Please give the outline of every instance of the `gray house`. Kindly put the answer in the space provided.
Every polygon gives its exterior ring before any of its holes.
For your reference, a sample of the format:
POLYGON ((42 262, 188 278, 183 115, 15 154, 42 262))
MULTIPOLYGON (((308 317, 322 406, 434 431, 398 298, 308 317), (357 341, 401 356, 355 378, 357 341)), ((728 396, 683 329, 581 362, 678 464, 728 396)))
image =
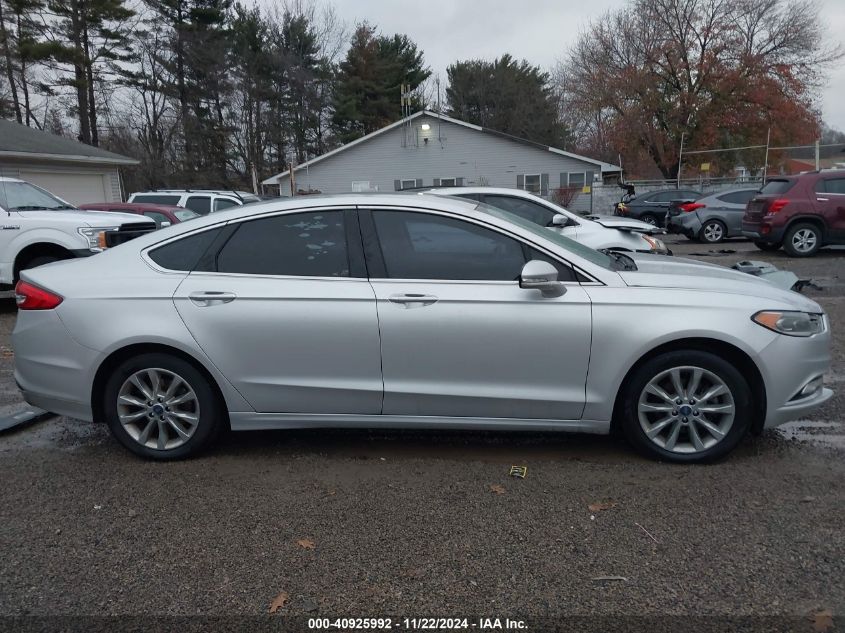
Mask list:
POLYGON ((429 111, 421 111, 332 151, 296 166, 293 174, 294 184, 291 188, 291 172, 285 171, 261 182, 265 192, 289 196, 293 193, 333 193, 375 191, 384 192, 431 186, 488 186, 520 188, 548 197, 557 188, 577 188, 580 192, 569 206, 574 211, 590 211, 591 195, 586 188, 622 171, 619 167, 468 123, 429 111))
POLYGON ((74 205, 89 202, 122 202, 122 193, 118 167, 138 164, 136 160, 76 141, 22 125, 12 121, 0 120, 0 175, 22 179, 44 188, 74 205))

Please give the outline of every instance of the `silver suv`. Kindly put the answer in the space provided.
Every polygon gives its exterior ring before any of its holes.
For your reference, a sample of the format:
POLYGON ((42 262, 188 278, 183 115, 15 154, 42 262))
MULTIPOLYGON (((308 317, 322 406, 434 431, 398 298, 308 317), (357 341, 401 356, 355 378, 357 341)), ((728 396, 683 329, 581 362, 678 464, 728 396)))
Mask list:
POLYGON ((138 192, 131 194, 128 200, 129 203, 142 203, 178 206, 192 210, 199 214, 203 215, 246 204, 260 201, 259 197, 252 193, 240 191, 228 190, 159 189, 145 192, 138 192))

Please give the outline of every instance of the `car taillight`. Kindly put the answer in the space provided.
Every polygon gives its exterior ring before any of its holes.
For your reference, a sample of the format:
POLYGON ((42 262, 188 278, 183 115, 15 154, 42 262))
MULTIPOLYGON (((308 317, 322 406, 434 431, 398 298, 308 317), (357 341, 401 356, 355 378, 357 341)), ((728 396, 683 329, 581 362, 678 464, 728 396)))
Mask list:
POLYGON ((787 199, 774 199, 769 205, 767 209, 767 214, 775 214, 782 210, 788 203, 790 201, 787 199))
POLYGON ((15 288, 15 297, 17 305, 20 310, 47 310, 56 308, 63 300, 61 296, 38 287, 23 281, 19 281, 15 288))
POLYGON ((685 203, 680 205, 679 206, 680 210, 684 212, 691 212, 697 209, 701 208, 705 208, 706 206, 705 204, 695 203, 685 203))

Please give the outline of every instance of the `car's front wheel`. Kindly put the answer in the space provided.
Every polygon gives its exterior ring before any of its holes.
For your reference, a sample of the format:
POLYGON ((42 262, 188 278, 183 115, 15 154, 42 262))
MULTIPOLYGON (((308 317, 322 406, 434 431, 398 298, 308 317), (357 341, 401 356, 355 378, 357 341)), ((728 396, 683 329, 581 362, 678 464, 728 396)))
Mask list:
POLYGON ((658 226, 659 224, 658 220, 656 216, 650 213, 646 213, 641 216, 640 220, 654 226, 658 226))
POLYGON ((697 350, 666 352, 647 361, 634 372, 624 388, 621 412, 622 430, 629 441, 641 452, 653 458, 677 462, 690 463, 711 461, 730 453, 750 428, 751 392, 747 382, 732 364, 713 354, 697 350))
POLYGON ((103 396, 104 413, 111 431, 118 441, 131 451, 142 457, 159 460, 181 459, 197 453, 210 444, 224 425, 224 416, 213 388, 206 377, 190 363, 178 357, 160 353, 147 353, 126 360, 118 366, 106 383, 103 396))
POLYGON ((789 228, 784 238, 783 249, 790 255, 796 257, 804 257, 814 255, 822 245, 822 231, 817 225, 809 223, 800 223, 789 228))

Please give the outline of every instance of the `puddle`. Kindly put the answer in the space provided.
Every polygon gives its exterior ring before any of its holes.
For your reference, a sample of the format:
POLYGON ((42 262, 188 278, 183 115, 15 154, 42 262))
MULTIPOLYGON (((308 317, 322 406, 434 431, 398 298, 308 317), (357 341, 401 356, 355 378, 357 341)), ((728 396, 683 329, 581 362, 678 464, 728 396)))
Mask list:
POLYGON ((798 420, 781 425, 774 430, 787 440, 796 440, 816 446, 845 450, 845 423, 834 421, 814 421, 798 420))
POLYGON ((23 450, 47 448, 70 450, 101 443, 108 440, 108 430, 106 426, 64 417, 52 417, 43 421, 24 426, 17 430, 0 435, 0 453, 23 450))

